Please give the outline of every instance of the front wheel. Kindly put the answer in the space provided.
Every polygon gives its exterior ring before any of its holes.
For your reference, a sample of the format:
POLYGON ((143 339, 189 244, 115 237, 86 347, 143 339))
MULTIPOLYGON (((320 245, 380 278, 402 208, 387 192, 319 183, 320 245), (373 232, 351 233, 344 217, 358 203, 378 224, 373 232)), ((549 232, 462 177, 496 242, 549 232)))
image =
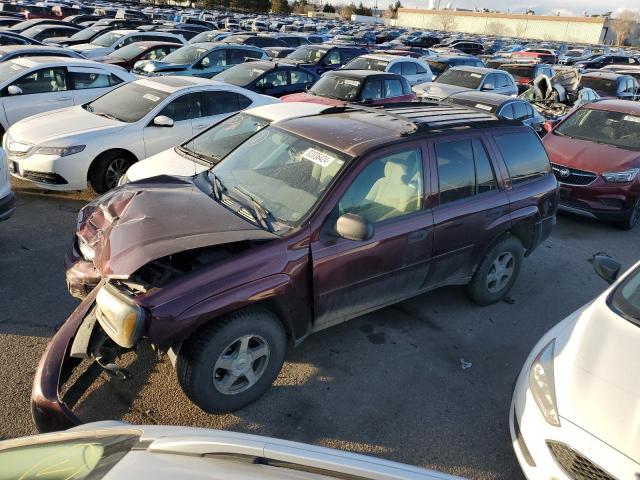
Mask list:
POLYGON ((524 254, 524 248, 519 239, 511 236, 506 236, 496 243, 488 252, 480 264, 467 288, 468 295, 474 302, 480 305, 488 305, 499 301, 510 291, 518 275, 524 254))
POLYGON ((625 230, 630 230, 634 228, 638 222, 640 218, 640 196, 635 202, 628 216, 625 220, 615 223, 620 229, 625 230))
POLYGON ((209 413, 225 413, 237 410, 255 401, 268 390, 279 373, 283 363, 286 350, 286 334, 278 318, 268 310, 256 308, 234 312, 202 328, 183 344, 178 355, 176 367, 179 382, 186 395, 203 410, 209 413))
POLYGON ((123 152, 117 151, 113 151, 104 153, 95 160, 89 175, 89 180, 92 187, 97 193, 101 194, 116 187, 120 179, 126 172, 133 162, 131 158, 123 152))

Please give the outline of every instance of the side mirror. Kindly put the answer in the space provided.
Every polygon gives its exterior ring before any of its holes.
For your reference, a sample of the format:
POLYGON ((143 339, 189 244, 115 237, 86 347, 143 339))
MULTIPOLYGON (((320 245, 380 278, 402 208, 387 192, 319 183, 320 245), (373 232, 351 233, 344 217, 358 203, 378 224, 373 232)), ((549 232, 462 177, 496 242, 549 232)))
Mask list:
POLYGON ((550 120, 549 120, 544 123, 543 127, 546 132, 549 133, 552 131, 556 123, 550 120))
POLYGON ((114 50, 116 50, 121 48, 125 45, 121 43, 120 43, 116 45, 115 44, 114 50))
POLYGON ((153 121, 154 126, 163 127, 173 127, 174 125, 174 120, 169 117, 164 115, 160 115, 156 117, 155 117, 153 121))
POLYGON ((205 57, 200 63, 198 66, 198 68, 205 68, 209 67, 210 63, 210 59, 207 57, 205 57))
POLYGON ((602 254, 595 254, 592 261, 593 267, 598 276, 599 276, 610 284, 614 283, 620 273, 621 265, 609 256, 602 254))
POLYGON ((7 90, 10 96, 11 95, 19 95, 23 94, 23 92, 21 88, 15 85, 10 85, 7 90))
POLYGON ((371 239, 374 233, 374 227, 370 222, 360 215, 350 213, 346 213, 338 218, 336 225, 336 232, 339 236, 348 240, 359 241, 365 241, 371 239))
POLYGON ((483 85, 482 90, 485 91, 490 91, 494 90, 494 85, 491 83, 487 83, 483 85))

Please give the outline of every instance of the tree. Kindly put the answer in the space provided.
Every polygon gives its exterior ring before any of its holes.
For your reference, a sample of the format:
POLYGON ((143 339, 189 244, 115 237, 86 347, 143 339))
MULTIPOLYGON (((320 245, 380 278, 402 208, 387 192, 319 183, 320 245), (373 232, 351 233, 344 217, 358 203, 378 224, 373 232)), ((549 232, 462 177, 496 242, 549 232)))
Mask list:
POLYGON ((631 10, 622 10, 614 20, 614 29, 616 37, 616 43, 619 45, 623 45, 625 41, 629 40, 640 19, 640 14, 631 10))
POLYGON ((345 5, 340 9, 339 14, 340 18, 344 20, 350 20, 352 15, 355 13, 355 5, 351 4, 347 4, 349 5, 345 5))
POLYGON ((452 15, 446 13, 442 13, 435 18, 434 25, 435 29, 442 31, 446 31, 449 32, 455 30, 456 26, 456 18, 452 15))
POLYGON ((327 13, 336 13, 336 10, 334 6, 328 3, 323 6, 322 12, 327 13))
POLYGON ((401 0, 397 0, 395 4, 389 4, 387 11, 385 13, 385 17, 393 19, 396 19, 398 14, 398 10, 403 7, 400 1, 401 0))
POLYGON ((486 24, 485 31, 487 35, 499 37, 500 36, 507 36, 509 29, 501 22, 497 21, 493 21, 486 24))
POLYGON ((289 14, 291 10, 291 9, 287 0, 273 0, 272 3, 271 7, 271 11, 274 13, 283 14, 289 14))

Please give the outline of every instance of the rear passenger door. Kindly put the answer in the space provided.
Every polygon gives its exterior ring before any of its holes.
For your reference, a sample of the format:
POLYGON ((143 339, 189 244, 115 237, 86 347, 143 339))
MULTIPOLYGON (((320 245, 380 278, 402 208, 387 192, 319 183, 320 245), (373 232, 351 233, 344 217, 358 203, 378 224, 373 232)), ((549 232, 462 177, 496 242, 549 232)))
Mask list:
POLYGON ((478 264, 491 242, 510 227, 509 201, 498 163, 492 156, 486 140, 481 134, 451 137, 431 142, 430 149, 432 159, 431 169, 437 173, 438 196, 433 211, 435 225, 433 259, 433 266, 429 281, 431 287, 448 284, 466 284, 471 277, 474 266, 478 264))

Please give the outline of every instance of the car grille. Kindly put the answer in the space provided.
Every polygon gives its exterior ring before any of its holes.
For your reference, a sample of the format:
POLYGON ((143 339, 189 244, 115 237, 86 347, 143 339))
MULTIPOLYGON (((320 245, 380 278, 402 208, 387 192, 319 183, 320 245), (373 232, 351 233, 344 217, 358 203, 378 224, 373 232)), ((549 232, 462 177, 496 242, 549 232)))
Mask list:
POLYGON ((573 480, 617 480, 613 476, 597 466, 591 461, 568 446, 562 443, 553 441, 546 441, 547 445, 556 462, 561 468, 567 476, 573 480))
POLYGON ((560 182, 565 184, 578 185, 582 186, 591 184, 596 179, 598 175, 595 173, 572 168, 567 167, 560 165, 552 164, 553 171, 556 178, 560 182))

